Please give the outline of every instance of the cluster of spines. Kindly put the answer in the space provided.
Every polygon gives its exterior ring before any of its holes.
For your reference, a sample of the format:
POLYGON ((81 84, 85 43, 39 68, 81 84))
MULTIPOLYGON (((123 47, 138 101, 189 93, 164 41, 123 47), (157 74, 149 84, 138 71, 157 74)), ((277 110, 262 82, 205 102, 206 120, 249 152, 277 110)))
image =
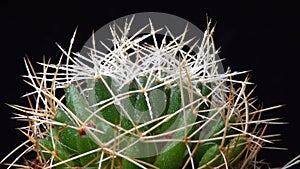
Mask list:
MULTIPOLYGON (((24 128, 24 133, 33 144, 27 151, 35 151, 38 155, 39 167, 74 167, 101 166, 105 168, 108 165, 135 168, 144 168, 148 167, 159 168, 177 168, 189 166, 203 168, 215 166, 225 166, 229 167, 235 164, 245 168, 252 165, 252 161, 263 143, 270 142, 265 139, 262 131, 257 128, 257 123, 268 123, 276 119, 260 121, 259 115, 263 110, 256 110, 252 105, 250 96, 245 93, 245 87, 249 81, 239 82, 243 86, 235 91, 232 84, 227 87, 226 83, 238 82, 229 77, 240 73, 230 73, 218 74, 216 65, 219 61, 215 59, 215 53, 210 53, 211 49, 215 52, 214 47, 210 40, 212 31, 206 30, 201 46, 191 45, 199 48, 199 52, 194 55, 181 49, 192 40, 183 41, 185 30, 183 34, 176 38, 168 44, 162 42, 160 47, 156 44, 143 46, 139 44, 146 36, 133 40, 126 37, 125 33, 119 38, 117 34, 113 34, 114 49, 106 55, 92 48, 90 58, 77 54, 78 59, 70 57, 70 52, 62 51, 73 64, 60 65, 51 65, 44 63, 44 70, 42 78, 29 72, 30 85, 34 87, 36 91, 30 94, 37 94, 37 105, 30 108, 12 106, 30 115, 17 115, 21 118, 29 121, 30 126, 24 128), (166 142, 165 148, 153 158, 138 158, 132 157, 131 151, 135 144, 125 145, 115 142, 128 137, 135 141, 146 140, 150 142, 166 142), (167 107, 166 112, 154 117, 153 108, 150 101, 149 92, 162 88, 162 92, 167 95, 167 107), (119 106, 123 100, 129 100, 139 112, 147 111, 149 115, 148 122, 137 123, 131 117, 125 107, 119 106), (65 99, 66 104, 62 103, 63 98, 56 98, 55 93, 56 87, 64 87, 66 91, 65 99), (129 47, 136 49, 142 49, 153 54, 140 56, 138 50, 130 54, 125 54, 129 47), (112 89, 120 90, 126 86, 129 90, 124 93, 113 92, 112 89), (89 66, 80 61, 80 58, 92 63, 94 66, 89 66), (179 51, 183 57, 178 60, 174 51, 179 51), (55 73, 48 73, 48 67, 56 68, 55 73), (133 55, 137 55, 135 62, 128 58, 133 55), (163 61, 153 67, 155 59, 163 61), (257 121, 253 124, 251 120, 258 116, 257 121), (180 114, 179 122, 173 119, 180 114), (110 142, 110 146, 104 145, 105 141, 110 142), (242 163, 238 162, 237 158, 243 158, 242 163), (105 132, 109 133, 107 140, 105 138, 105 132), (254 125, 253 130, 250 130, 250 125, 254 125), (46 86, 50 80, 51 87, 46 86), (155 135, 163 136, 155 139, 155 135), (45 78, 50 75, 55 78, 45 78), (87 89, 82 89, 83 85, 87 89)), ((155 33, 159 30, 151 30, 155 33)))

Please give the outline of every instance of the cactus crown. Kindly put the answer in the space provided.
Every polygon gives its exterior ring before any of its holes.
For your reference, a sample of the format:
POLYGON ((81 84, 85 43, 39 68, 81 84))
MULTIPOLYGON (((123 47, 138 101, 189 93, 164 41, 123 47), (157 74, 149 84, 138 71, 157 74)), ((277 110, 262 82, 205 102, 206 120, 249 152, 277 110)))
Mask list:
MULTIPOLYGON (((12 104, 12 107, 26 114, 17 114, 17 118, 28 121, 29 125, 20 129, 29 139, 21 145, 27 147, 22 154, 33 152, 37 154, 36 159, 26 163, 27 167, 42 168, 70 168, 74 167, 109 168, 173 168, 209 168, 213 167, 234 168, 250 168, 260 164, 256 160, 257 153, 269 140, 271 136, 264 135, 267 125, 278 119, 260 119, 262 112, 275 108, 259 109, 253 105, 255 100, 251 98, 252 89, 248 94, 246 88, 251 84, 247 76, 244 81, 235 80, 231 77, 245 72, 220 72, 220 60, 216 56, 218 52, 215 48, 212 37, 214 28, 210 29, 210 21, 201 41, 194 39, 185 39, 188 27, 178 36, 174 36, 168 28, 155 29, 151 21, 132 36, 128 36, 133 21, 133 17, 122 29, 116 24, 111 26, 111 39, 112 47, 102 44, 108 52, 96 50, 95 39, 92 47, 87 47, 89 53, 70 53, 76 30, 73 36, 69 50, 65 50, 60 47, 64 54, 58 64, 41 63, 44 71, 36 74, 29 60, 25 60, 28 73, 26 82, 34 88, 34 92, 25 95, 31 98, 35 98, 36 104, 32 104, 29 108, 12 104), (66 93, 60 98, 56 94, 61 88, 66 93), (150 33, 142 35, 138 34, 145 29, 150 29, 150 33), (61 63, 65 56, 66 63, 61 63), (157 35, 163 31, 162 36, 157 35)), ((9 166, 18 166, 14 160, 9 166)))

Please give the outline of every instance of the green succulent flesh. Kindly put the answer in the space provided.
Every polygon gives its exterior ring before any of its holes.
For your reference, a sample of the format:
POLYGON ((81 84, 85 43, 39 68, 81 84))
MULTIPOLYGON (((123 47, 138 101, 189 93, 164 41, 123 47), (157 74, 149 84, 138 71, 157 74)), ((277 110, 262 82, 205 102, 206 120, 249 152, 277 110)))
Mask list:
MULTIPOLYGON (((98 167, 101 158, 101 168, 116 168, 121 166, 126 169, 136 169, 141 168, 136 164, 149 163, 148 167, 154 166, 163 169, 179 169, 186 163, 191 151, 195 150, 195 152, 189 160, 193 160, 193 164, 197 167, 209 168, 221 165, 225 162, 221 152, 225 153, 226 161, 233 164, 239 157, 245 146, 245 138, 236 137, 227 139, 223 142, 219 139, 212 139, 222 136, 226 130, 227 134, 234 132, 229 128, 225 126, 226 122, 219 112, 207 125, 210 128, 205 128, 198 130, 197 124, 202 124, 207 120, 202 118, 205 116, 208 118, 213 116, 216 110, 210 110, 212 95, 212 83, 199 83, 195 85, 199 92, 195 93, 196 89, 191 91, 179 85, 179 81, 174 85, 166 85, 154 78, 143 76, 122 87, 115 85, 113 79, 106 76, 104 76, 96 80, 88 80, 87 87, 91 89, 88 92, 88 97, 85 97, 76 86, 72 84, 66 88, 65 99, 68 110, 56 109, 55 121, 61 123, 52 128, 51 134, 38 140, 39 145, 42 147, 40 152, 47 161, 51 160, 53 165, 57 165, 56 168, 81 167, 98 167), (140 134, 145 132, 150 136, 163 135, 160 137, 177 141, 169 141, 159 145, 163 147, 146 157, 138 157, 142 152, 154 151, 157 144, 144 142, 140 140, 140 134), (121 147, 126 148, 120 153, 129 158, 124 158, 118 155, 112 156, 111 152, 105 150, 104 146, 109 146, 110 149, 121 147), (114 99, 123 90, 134 91, 119 100, 114 99), (198 139, 211 139, 213 140, 197 144, 188 141, 198 139), (152 87, 156 89, 144 92, 143 89, 152 87), (157 120, 147 124, 147 122, 160 117, 163 120, 157 120), (63 165, 59 162, 73 158, 63 165), (117 138, 115 137, 121 134, 127 139, 117 138), (194 101, 196 103, 190 106, 185 106, 194 101), (139 144, 131 145, 131 143, 140 141, 139 144), (55 155, 50 153, 55 151, 55 155), (163 104, 163 111, 161 107, 163 104)), ((230 119, 228 123, 234 122, 234 119, 230 119)))

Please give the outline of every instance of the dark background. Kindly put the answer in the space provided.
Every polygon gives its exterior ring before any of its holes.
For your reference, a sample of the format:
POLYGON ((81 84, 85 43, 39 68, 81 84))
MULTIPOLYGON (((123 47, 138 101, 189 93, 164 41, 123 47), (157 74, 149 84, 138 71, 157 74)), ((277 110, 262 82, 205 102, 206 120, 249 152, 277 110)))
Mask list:
POLYGON ((15 111, 4 103, 27 105, 26 98, 19 97, 32 89, 24 83, 21 75, 26 74, 23 58, 27 54, 32 62, 42 62, 42 57, 51 58, 55 64, 61 54, 55 43, 56 42, 67 48, 75 28, 79 26, 73 50, 78 52, 94 30, 97 30, 108 22, 123 16, 139 12, 164 12, 179 16, 198 26, 203 31, 206 27, 206 16, 211 17, 213 22, 218 22, 214 36, 216 46, 221 48, 220 58, 225 58, 223 65, 237 71, 250 70, 251 81, 257 84, 254 94, 257 98, 259 103, 263 103, 265 107, 286 104, 282 108, 269 112, 268 115, 272 117, 283 117, 282 121, 288 122, 290 124, 270 127, 270 132, 280 133, 282 141, 276 143, 272 146, 287 147, 289 151, 273 150, 264 150, 260 157, 272 163, 271 167, 281 166, 300 153, 300 149, 298 137, 300 126, 299 96, 300 97, 298 78, 300 73, 299 54, 299 10, 296 5, 289 1, 277 2, 265 2, 245 1, 241 2, 189 1, 177 1, 165 2, 145 1, 136 2, 124 1, 120 2, 110 1, 103 3, 98 3, 83 1, 79 3, 61 3, 21 2, 1 3, 0 21, 0 59, 1 84, 0 93, 0 133, 1 137, 0 159, 25 139, 15 128, 19 126, 17 121, 10 119, 15 111))

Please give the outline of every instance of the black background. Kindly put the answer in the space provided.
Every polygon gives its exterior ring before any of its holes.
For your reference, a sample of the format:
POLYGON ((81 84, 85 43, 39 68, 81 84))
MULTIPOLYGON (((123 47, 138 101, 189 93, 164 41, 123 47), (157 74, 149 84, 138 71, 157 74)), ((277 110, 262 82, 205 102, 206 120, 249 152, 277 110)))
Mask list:
POLYGON ((136 2, 124 1, 120 2, 112 1, 98 3, 87 1, 68 3, 15 2, 1 4, 0 21, 0 59, 1 84, 0 93, 0 135, 1 140, 0 153, 0 159, 25 139, 15 128, 19 126, 17 121, 10 119, 15 111, 4 103, 27 105, 26 99, 19 97, 32 89, 24 83, 21 75, 26 74, 23 58, 27 54, 32 62, 42 62, 42 57, 51 58, 55 64, 61 54, 55 42, 66 48, 77 25, 78 29, 73 51, 79 51, 91 34, 93 30, 97 30, 108 22, 123 16, 139 12, 164 12, 179 16, 193 23, 203 31, 206 27, 206 16, 211 17, 213 22, 218 22, 214 36, 216 46, 221 48, 220 58, 225 58, 223 65, 237 71, 250 70, 251 79, 257 86, 254 94, 257 98, 259 103, 263 103, 265 107, 286 104, 282 108, 269 112, 268 115, 274 117, 281 117, 290 124, 270 127, 270 132, 280 133, 282 141, 274 144, 276 146, 288 148, 288 151, 275 150, 264 150, 260 157, 272 163, 272 167, 283 165, 291 159, 300 153, 300 148, 298 139, 300 124, 299 98, 300 96, 298 79, 300 71, 299 56, 299 11, 296 4, 288 1, 280 2, 257 2, 253 1, 229 2, 203 1, 184 1, 156 2, 151 0, 136 2))

